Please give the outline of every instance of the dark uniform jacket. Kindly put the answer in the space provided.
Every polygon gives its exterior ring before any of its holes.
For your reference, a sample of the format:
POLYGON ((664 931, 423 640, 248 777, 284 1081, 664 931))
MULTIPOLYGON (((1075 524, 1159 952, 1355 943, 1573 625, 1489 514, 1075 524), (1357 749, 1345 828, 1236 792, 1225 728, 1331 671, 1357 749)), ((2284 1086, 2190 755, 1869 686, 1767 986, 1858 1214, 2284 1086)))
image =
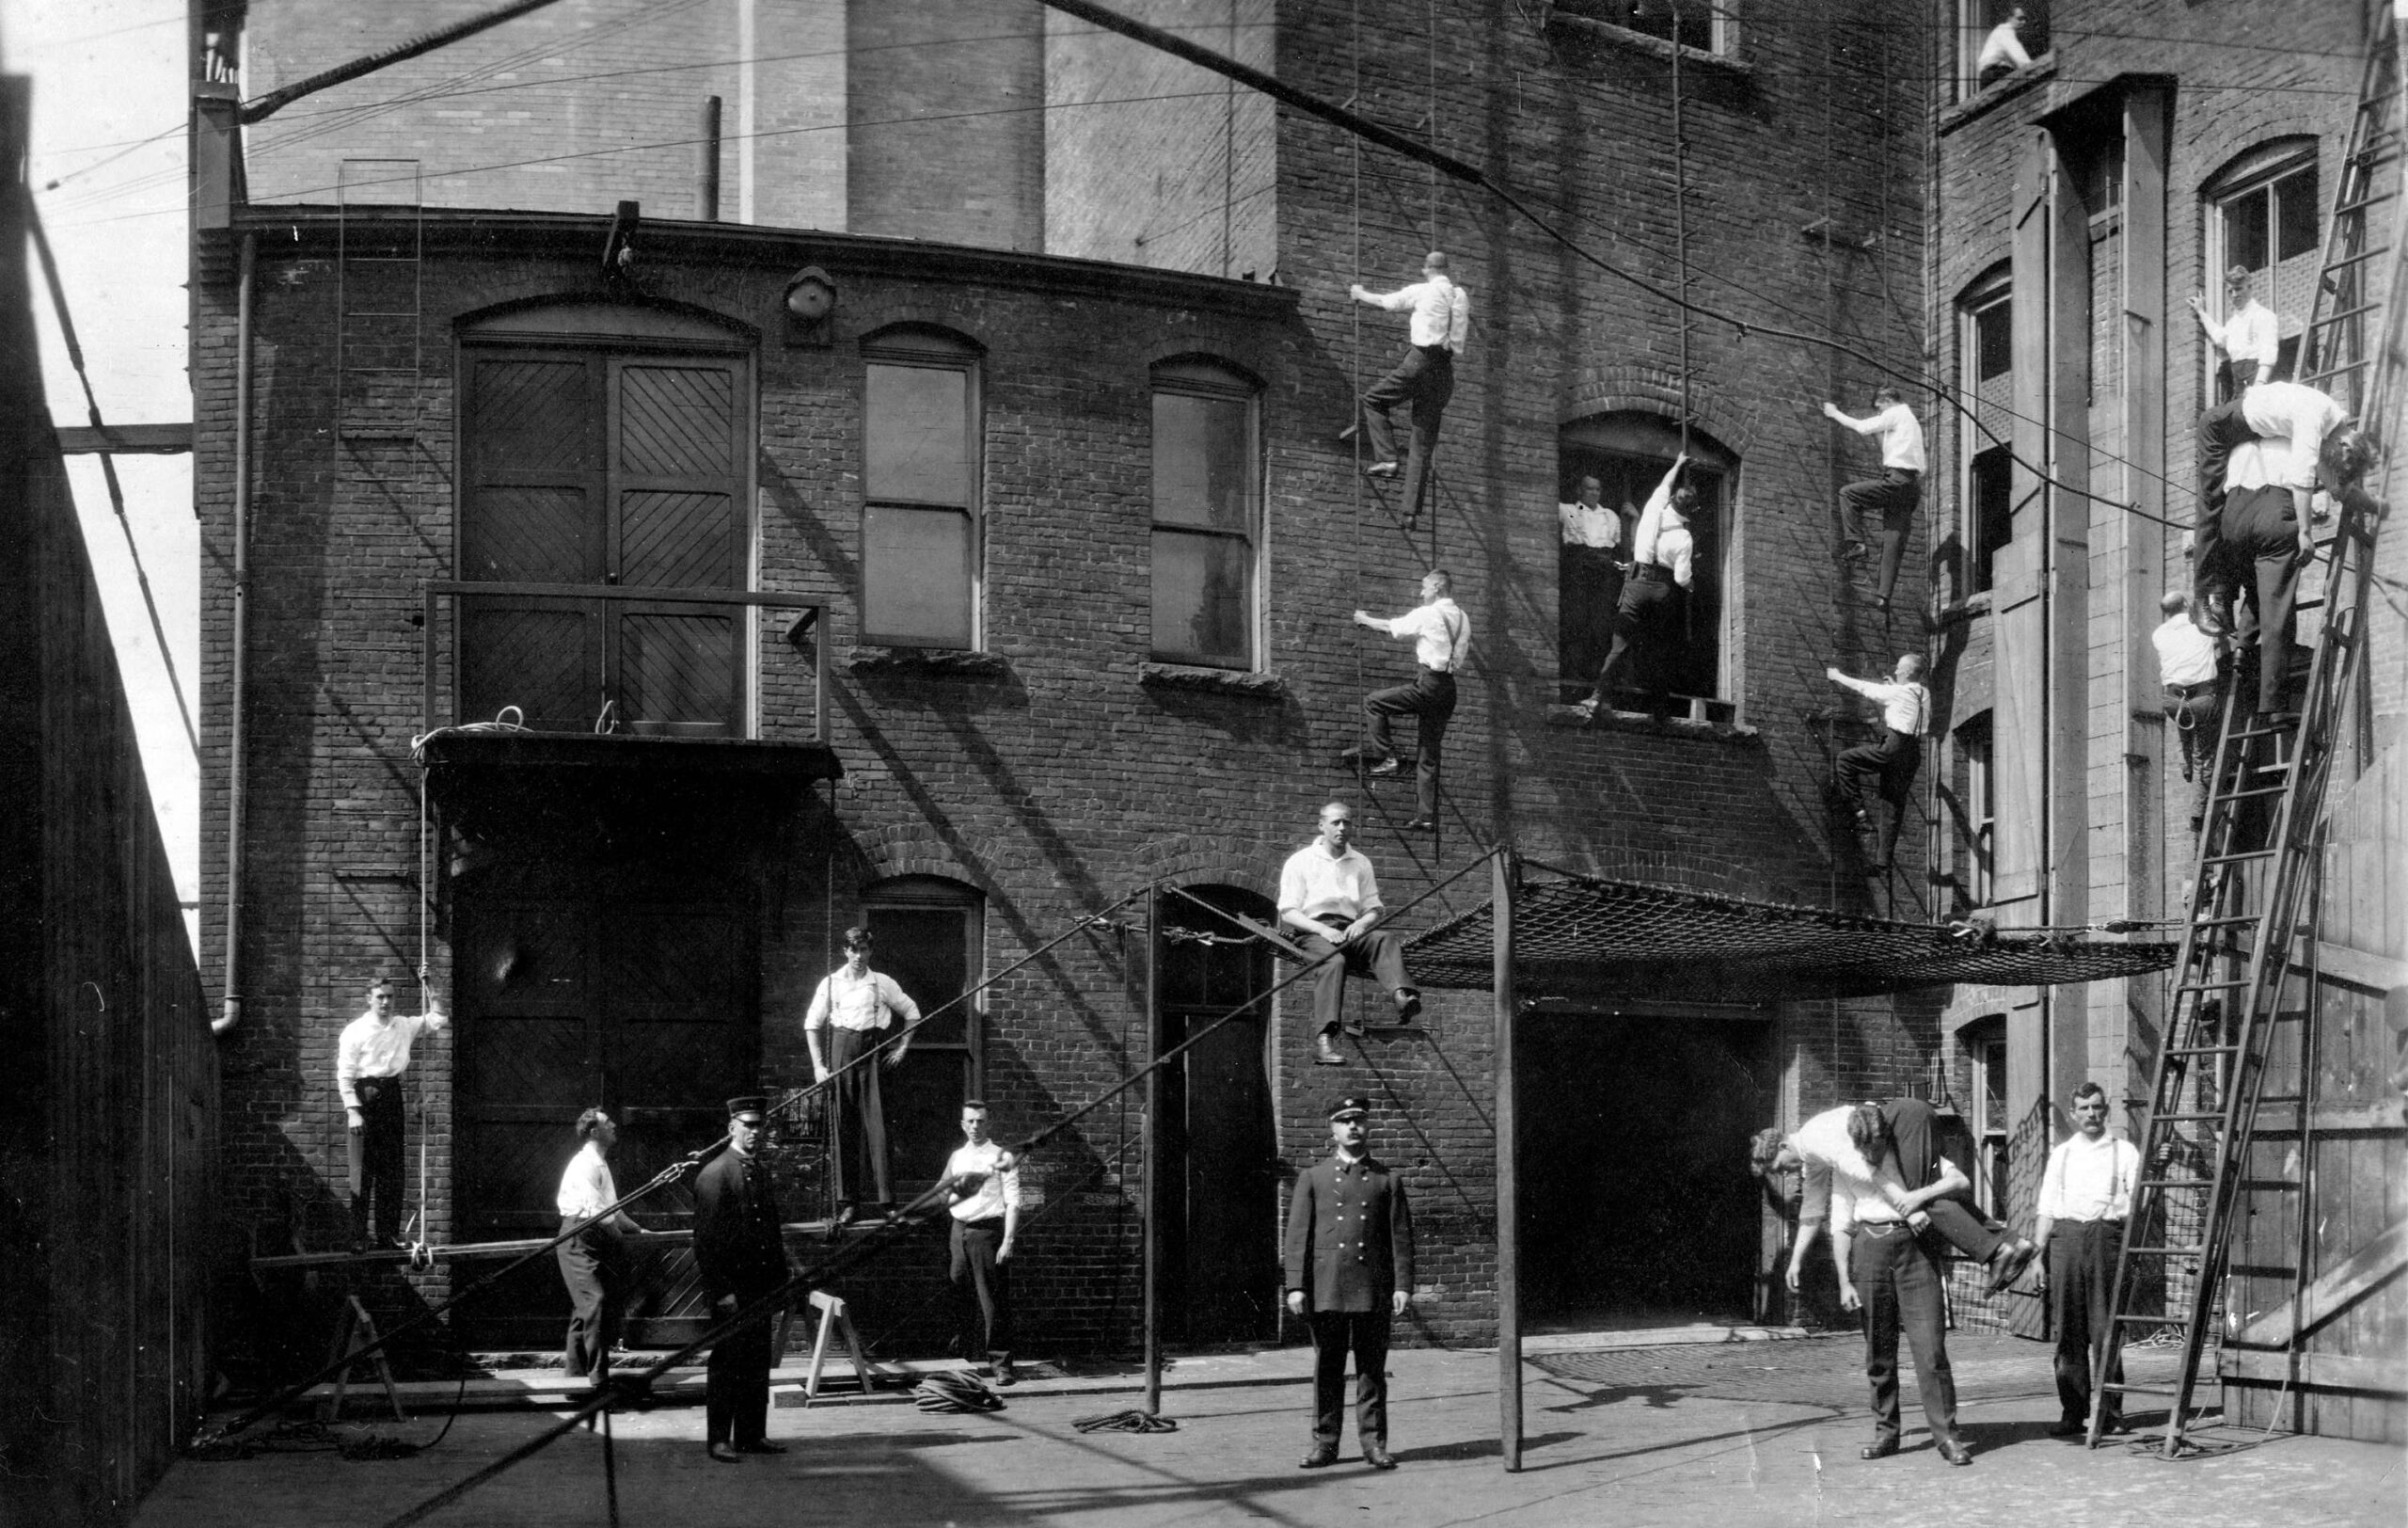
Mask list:
POLYGON ((764 1293, 784 1281, 788 1273, 777 1208, 771 1191, 768 1164, 758 1155, 749 1159, 728 1149, 708 1163, 694 1183, 694 1253, 702 1281, 712 1299, 731 1294, 744 1299, 764 1293))
POLYGON ((1335 1152, 1299 1175, 1291 1199, 1284 1243, 1285 1290, 1305 1290, 1310 1313, 1387 1312, 1394 1290, 1413 1288, 1414 1241, 1411 1215, 1402 1177, 1374 1156, 1350 1164, 1335 1152))

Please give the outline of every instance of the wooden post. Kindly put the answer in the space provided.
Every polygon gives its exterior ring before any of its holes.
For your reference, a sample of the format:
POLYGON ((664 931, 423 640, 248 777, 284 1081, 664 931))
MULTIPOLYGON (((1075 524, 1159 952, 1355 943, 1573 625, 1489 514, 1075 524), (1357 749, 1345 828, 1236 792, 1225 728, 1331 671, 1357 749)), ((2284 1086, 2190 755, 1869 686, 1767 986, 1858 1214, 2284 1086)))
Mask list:
POLYGON ((1162 1359, 1160 1334, 1159 1218, 1163 1195, 1159 1170, 1162 1111, 1161 1069, 1152 1065, 1164 1053, 1158 977, 1161 954, 1161 895, 1159 883, 1149 892, 1145 1022, 1147 1077, 1145 1109, 1141 1125, 1144 1142, 1143 1218, 1143 1342, 1145 1369, 1144 1411, 1149 1417, 1160 1414, 1162 1359))
POLYGON ((1512 849, 1500 845, 1493 853, 1494 1012, 1495 1031, 1494 1050, 1496 1156, 1497 1350, 1500 1446, 1503 1466, 1508 1472, 1520 1471, 1522 1443, 1521 1324, 1518 1293, 1518 1264, 1515 1077, 1514 1049, 1515 1002, 1513 966, 1514 890, 1518 872, 1512 849))
POLYGON ((700 129, 697 139, 697 197, 699 220, 708 222, 719 221, 721 196, 721 167, 722 100, 714 94, 705 98, 700 113, 700 129))

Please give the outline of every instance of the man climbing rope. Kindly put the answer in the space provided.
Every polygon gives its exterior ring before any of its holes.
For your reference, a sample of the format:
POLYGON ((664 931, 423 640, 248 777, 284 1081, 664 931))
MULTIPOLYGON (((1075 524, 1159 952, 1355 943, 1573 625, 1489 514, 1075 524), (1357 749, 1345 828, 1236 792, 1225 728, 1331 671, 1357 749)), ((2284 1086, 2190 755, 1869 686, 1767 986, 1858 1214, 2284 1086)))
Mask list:
MULTIPOLYGON (((1425 257, 1422 280, 1387 294, 1373 293, 1357 282, 1348 289, 1354 301, 1390 311, 1409 311, 1408 348, 1395 369, 1361 394, 1359 414, 1370 458, 1363 471, 1373 478, 1394 476, 1401 469, 1389 411, 1399 405, 1410 404, 1410 435, 1404 462, 1406 518, 1418 516, 1426 485, 1429 461, 1454 383, 1453 361, 1467 338, 1471 294, 1450 279, 1448 255, 1434 250, 1425 257)), ((1349 425, 1340 439, 1352 441, 1356 426, 1349 425)))
POLYGON ((1456 679, 1472 642, 1468 616, 1452 598, 1450 574, 1439 568, 1425 575, 1420 584, 1421 605, 1401 616, 1382 619, 1358 609, 1353 615, 1356 624, 1416 643, 1417 675, 1408 684, 1375 692, 1366 698, 1367 731, 1361 756, 1373 761, 1368 773, 1392 776, 1402 769, 1395 755, 1390 723, 1400 715, 1418 717, 1417 816, 1405 825, 1411 831, 1435 827, 1441 744, 1457 701, 1456 679))
POLYGON ((1879 702, 1883 708, 1883 733, 1877 740, 1850 748, 1840 755, 1836 763, 1839 781, 1855 804, 1855 820, 1860 831, 1872 831, 1876 844, 1867 867, 1883 871, 1890 867, 1899 820, 1909 802, 1911 786, 1921 764, 1921 737, 1928 725, 1931 710, 1930 693, 1921 681, 1925 661, 1918 654, 1906 654, 1898 658, 1890 682, 1856 679, 1832 667, 1826 670, 1828 679, 1879 702))
POLYGON ((1687 523, 1697 498, 1694 488, 1675 485, 1689 458, 1679 454, 1642 509, 1632 543, 1633 562, 1621 596, 1611 648, 1599 672, 1592 693, 1577 707, 1583 717, 1591 718, 1607 706, 1624 675, 1633 672, 1659 720, 1666 713, 1669 668, 1683 641, 1686 597, 1693 583, 1693 541, 1687 523))
POLYGON ((404 1079, 415 1040, 422 1033, 441 1034, 449 1023, 440 1002, 430 995, 422 1015, 395 1015, 392 982, 379 979, 368 990, 368 1009, 344 1027, 337 1045, 336 1083, 347 1117, 349 1186, 356 1249, 365 1249, 371 1230, 372 1200, 376 1240, 384 1244, 401 1246, 405 1169, 404 1137, 406 1113, 404 1079))
POLYGON ((1920 504, 1926 460, 1923 429, 1896 388, 1884 385, 1872 394, 1876 413, 1861 420, 1848 415, 1828 401, 1821 406, 1826 417, 1861 434, 1881 438, 1881 476, 1846 485, 1841 491, 1848 540, 1842 555, 1851 561, 1869 554, 1870 538, 1865 524, 1868 514, 1877 511, 1881 517, 1881 556, 1876 606, 1884 613, 1888 611, 1915 513, 1920 504))

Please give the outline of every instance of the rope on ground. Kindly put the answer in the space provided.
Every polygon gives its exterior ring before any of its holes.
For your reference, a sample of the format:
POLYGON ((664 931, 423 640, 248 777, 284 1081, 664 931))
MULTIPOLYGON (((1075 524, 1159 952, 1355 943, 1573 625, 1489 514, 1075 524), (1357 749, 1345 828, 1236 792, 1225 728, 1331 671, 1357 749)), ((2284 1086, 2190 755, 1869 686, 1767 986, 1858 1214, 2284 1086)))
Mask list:
POLYGON ((979 1377, 965 1371, 945 1371, 927 1376, 914 1387, 915 1404, 919 1410, 935 1413, 963 1413, 1003 1410, 1005 1404, 979 1377))
POLYGON ((1140 1409, 1129 1409, 1075 1419, 1071 1425, 1081 1433, 1112 1432, 1139 1433, 1163 1433, 1180 1430, 1177 1420, 1149 1414, 1140 1409))

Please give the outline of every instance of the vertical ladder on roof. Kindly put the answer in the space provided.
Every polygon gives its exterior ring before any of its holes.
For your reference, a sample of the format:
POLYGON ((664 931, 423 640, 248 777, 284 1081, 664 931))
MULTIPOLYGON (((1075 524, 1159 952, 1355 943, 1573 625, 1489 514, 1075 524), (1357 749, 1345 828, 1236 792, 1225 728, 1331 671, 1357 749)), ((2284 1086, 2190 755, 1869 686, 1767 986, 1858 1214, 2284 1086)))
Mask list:
POLYGON ((422 169, 420 160, 353 158, 341 161, 338 169, 336 288, 338 322, 335 327, 337 437, 345 440, 409 440, 419 436, 419 376, 422 355, 422 169))
MULTIPOLYGON (((2111 1292, 2111 1317, 2099 1337, 2087 1442, 2099 1445, 2111 1397, 2162 1393, 2170 1399, 2162 1453, 2180 1455, 2208 1340, 2216 1319, 2234 1229, 2245 1216, 2305 1199, 2304 1165, 2268 1178, 2248 1171, 2250 1138, 2262 1103, 2311 1111, 2312 1070, 2301 1068, 2298 1097, 2264 1097, 2266 1067, 2279 1026, 2308 1021, 2313 929, 2322 801, 2361 649, 2375 544, 2397 443, 2376 437, 2384 463, 2342 499, 2306 582, 2322 593, 2299 604, 2321 614, 2295 729, 2253 718, 2241 676, 2229 679, 2170 1008, 2139 1146, 2142 1165, 2111 1292), (2153 1333, 2178 1341, 2181 1360, 2171 1386, 2106 1381, 2126 1342, 2153 1333)), ((2376 27, 2337 193, 2301 379, 2334 394, 2365 424, 2386 427, 2402 372, 2397 249, 2402 146, 2398 24, 2386 7, 2376 27)), ((2299 1267, 2252 1272, 2299 1280, 2299 1267)))

